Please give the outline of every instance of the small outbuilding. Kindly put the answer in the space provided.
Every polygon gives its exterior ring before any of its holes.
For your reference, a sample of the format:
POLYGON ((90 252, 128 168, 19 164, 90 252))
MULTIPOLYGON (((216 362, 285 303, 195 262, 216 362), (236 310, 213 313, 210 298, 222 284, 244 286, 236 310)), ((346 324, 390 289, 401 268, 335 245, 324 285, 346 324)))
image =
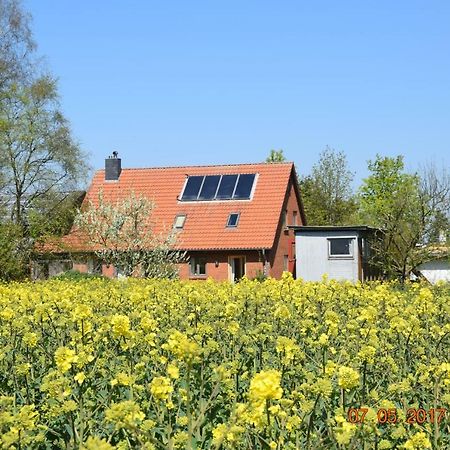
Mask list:
POLYGON ((377 279, 379 274, 377 269, 369 263, 372 256, 370 241, 377 234, 377 229, 366 226, 303 226, 294 228, 295 236, 296 271, 296 277, 309 281, 320 281, 325 274, 330 278, 339 280, 362 281, 377 279))
POLYGON ((417 268, 417 272, 431 284, 435 284, 439 282, 450 282, 450 246, 443 244, 442 245, 436 246, 430 249, 429 254, 429 259, 421 264, 417 268))

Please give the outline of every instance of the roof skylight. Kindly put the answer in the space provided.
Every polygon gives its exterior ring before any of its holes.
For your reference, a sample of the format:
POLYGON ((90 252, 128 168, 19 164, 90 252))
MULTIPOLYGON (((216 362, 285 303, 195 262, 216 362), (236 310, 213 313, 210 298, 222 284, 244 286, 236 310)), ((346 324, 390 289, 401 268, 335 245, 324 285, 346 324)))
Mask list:
POLYGON ((240 213, 230 213, 230 214, 227 221, 227 227, 237 227, 240 215, 240 213))
POLYGON ((177 229, 181 229, 185 226, 184 225, 186 218, 186 214, 178 214, 175 218, 174 224, 174 228, 177 229))

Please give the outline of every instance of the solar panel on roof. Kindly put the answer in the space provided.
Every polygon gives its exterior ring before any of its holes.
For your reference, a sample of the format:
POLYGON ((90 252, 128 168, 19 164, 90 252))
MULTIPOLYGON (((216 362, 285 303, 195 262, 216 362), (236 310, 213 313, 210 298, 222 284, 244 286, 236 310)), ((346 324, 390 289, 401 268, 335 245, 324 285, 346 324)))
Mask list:
POLYGON ((211 200, 215 198, 215 196, 218 184, 220 180, 220 175, 214 175, 210 176, 206 176, 198 198, 200 200, 211 200))
POLYGON ((196 200, 204 178, 204 176, 189 176, 188 180, 185 187, 182 198, 182 200, 196 200))
POLYGON ((249 199, 251 194, 256 174, 226 174, 228 175, 189 176, 182 194, 181 200, 186 201, 200 201, 223 200, 242 200, 249 199))
POLYGON ((238 175, 223 175, 217 192, 216 199, 231 199, 235 186, 238 175))
POLYGON ((255 174, 240 174, 238 182, 232 199, 246 199, 250 198, 251 190, 252 192, 253 183, 255 178, 255 174))

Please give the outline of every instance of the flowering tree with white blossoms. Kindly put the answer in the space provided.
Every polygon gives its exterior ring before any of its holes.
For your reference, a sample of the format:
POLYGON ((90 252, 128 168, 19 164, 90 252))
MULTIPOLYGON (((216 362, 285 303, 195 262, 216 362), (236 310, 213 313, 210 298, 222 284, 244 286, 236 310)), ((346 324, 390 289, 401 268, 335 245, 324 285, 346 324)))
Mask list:
POLYGON ((146 198, 132 193, 124 199, 111 202, 104 199, 103 192, 100 192, 96 202, 89 201, 88 206, 79 211, 75 220, 75 224, 79 231, 89 239, 95 254, 100 260, 117 268, 126 276, 142 276, 152 278, 176 278, 178 274, 177 264, 185 260, 185 253, 175 250, 177 234, 172 230, 158 234, 153 231, 155 223, 151 216, 156 203, 146 198))

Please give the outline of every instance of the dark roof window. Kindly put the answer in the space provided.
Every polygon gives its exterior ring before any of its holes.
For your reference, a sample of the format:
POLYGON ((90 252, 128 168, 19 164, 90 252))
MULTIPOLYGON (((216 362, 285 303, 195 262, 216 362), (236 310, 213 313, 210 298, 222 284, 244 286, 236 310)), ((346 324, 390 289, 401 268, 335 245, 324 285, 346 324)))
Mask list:
POLYGON ((237 227, 239 221, 240 213, 231 213, 228 218, 227 225, 225 226, 230 227, 237 227))

